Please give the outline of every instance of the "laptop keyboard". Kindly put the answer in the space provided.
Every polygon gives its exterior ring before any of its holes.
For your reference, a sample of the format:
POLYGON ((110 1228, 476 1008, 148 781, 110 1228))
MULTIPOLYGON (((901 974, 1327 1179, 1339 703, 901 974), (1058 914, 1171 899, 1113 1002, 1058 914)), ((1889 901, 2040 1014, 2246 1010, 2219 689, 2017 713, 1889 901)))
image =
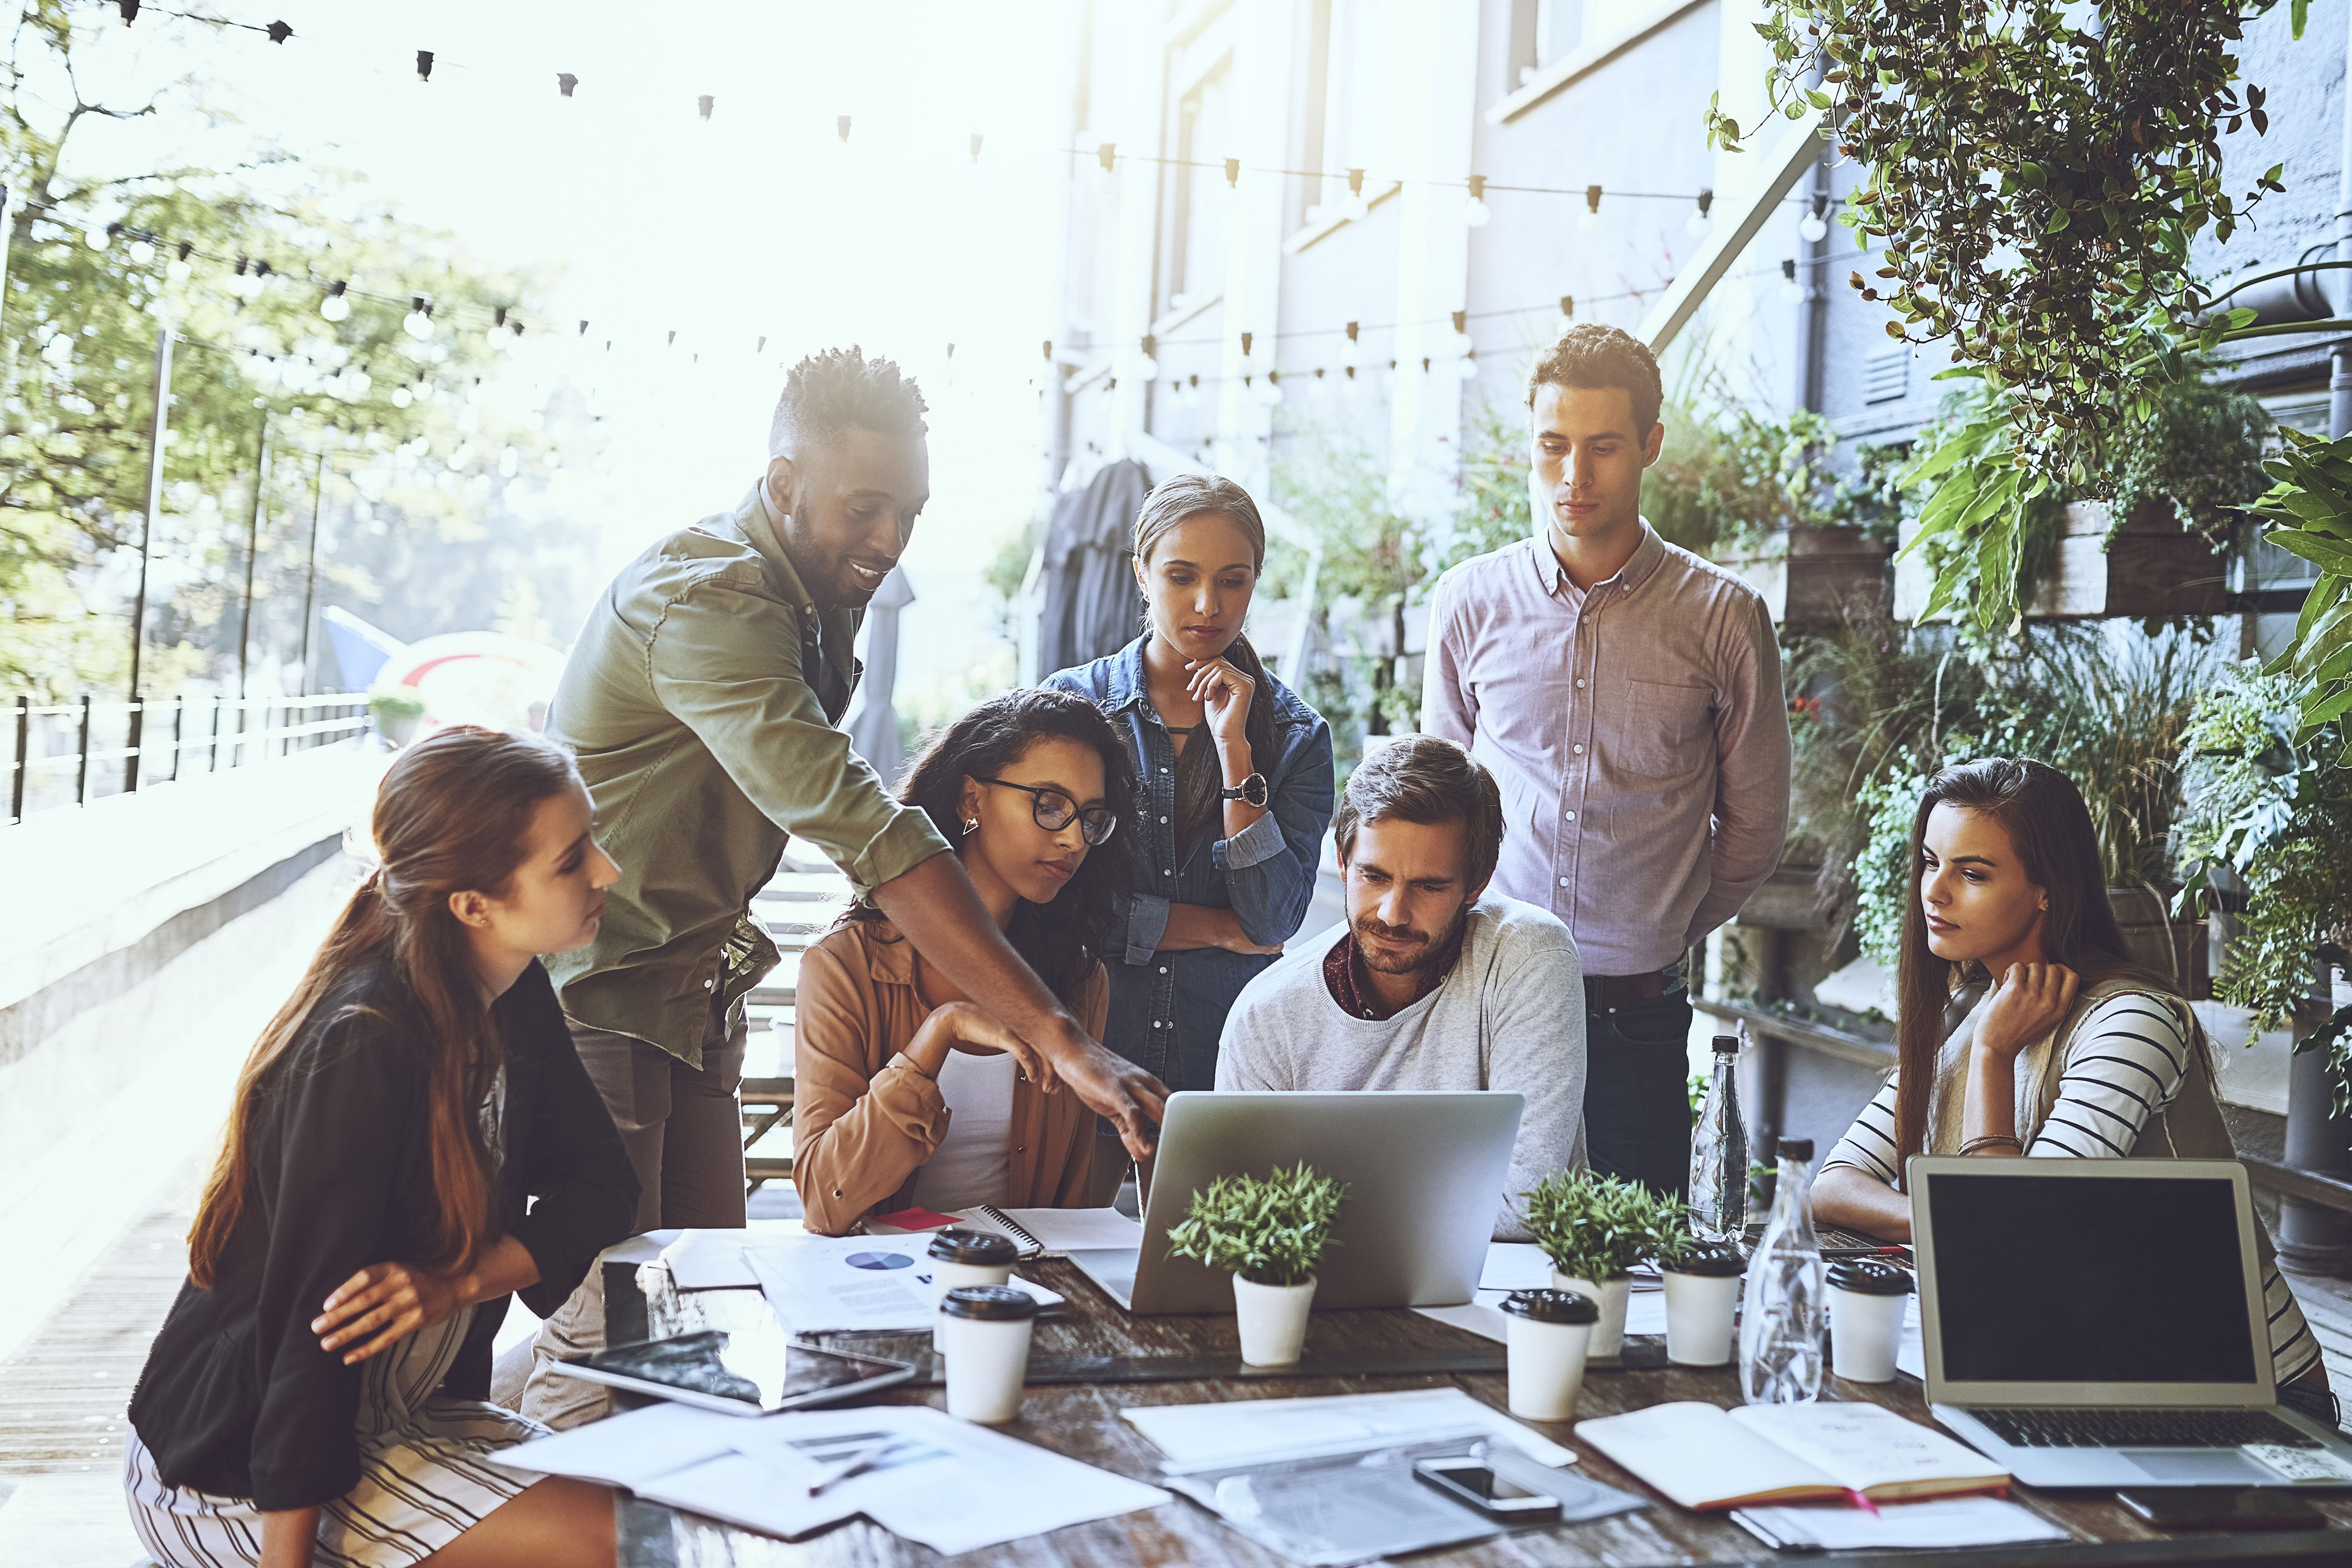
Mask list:
POLYGON ((2183 1409, 2057 1409, 1971 1408, 1970 1413, 2007 1443, 2024 1447, 2174 1447, 2233 1448, 2250 1443, 2316 1449, 2324 1445, 2266 1411, 2183 1409))

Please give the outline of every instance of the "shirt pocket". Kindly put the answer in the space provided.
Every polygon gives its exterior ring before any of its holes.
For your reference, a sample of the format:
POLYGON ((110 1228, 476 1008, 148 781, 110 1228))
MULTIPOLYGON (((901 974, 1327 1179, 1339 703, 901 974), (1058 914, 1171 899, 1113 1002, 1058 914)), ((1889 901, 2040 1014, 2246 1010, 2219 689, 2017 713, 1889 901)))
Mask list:
POLYGON ((1602 742, 1603 757, 1614 769, 1637 777, 1669 780, 1693 773, 1701 754, 1712 752, 1711 693, 1707 688, 1628 679, 1621 683, 1614 720, 1602 742))

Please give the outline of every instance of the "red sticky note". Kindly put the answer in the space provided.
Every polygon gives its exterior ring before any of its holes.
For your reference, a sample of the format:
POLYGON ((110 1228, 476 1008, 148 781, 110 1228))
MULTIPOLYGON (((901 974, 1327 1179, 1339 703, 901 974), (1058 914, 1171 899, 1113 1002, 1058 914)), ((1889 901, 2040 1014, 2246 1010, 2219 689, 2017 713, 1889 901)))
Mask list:
POLYGON ((938 1213, 918 1206, 912 1206, 889 1214, 871 1216, 869 1223, 890 1226, 898 1230, 909 1232, 939 1229, 961 1224, 955 1216, 938 1213))

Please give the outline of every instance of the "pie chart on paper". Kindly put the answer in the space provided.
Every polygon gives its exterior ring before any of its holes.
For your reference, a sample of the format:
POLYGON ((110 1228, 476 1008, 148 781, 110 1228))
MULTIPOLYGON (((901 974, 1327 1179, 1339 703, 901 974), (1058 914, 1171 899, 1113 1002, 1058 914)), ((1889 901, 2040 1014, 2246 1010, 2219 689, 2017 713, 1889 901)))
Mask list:
POLYGON ((868 1270, 894 1270, 912 1268, 916 1260, 908 1254, 887 1252, 862 1251, 847 1255, 843 1260, 850 1267, 868 1270))

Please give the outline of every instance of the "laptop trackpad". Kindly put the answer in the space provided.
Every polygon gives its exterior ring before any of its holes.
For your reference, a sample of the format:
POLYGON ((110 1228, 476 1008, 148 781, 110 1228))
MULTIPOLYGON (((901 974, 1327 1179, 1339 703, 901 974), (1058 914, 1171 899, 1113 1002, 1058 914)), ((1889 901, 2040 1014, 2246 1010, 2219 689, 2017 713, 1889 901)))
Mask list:
POLYGON ((2159 1450, 2119 1450, 2117 1455, 2156 1482, 2173 1485, 2276 1484, 2278 1475, 2233 1450, 2215 1449, 2197 1452, 2159 1450))

